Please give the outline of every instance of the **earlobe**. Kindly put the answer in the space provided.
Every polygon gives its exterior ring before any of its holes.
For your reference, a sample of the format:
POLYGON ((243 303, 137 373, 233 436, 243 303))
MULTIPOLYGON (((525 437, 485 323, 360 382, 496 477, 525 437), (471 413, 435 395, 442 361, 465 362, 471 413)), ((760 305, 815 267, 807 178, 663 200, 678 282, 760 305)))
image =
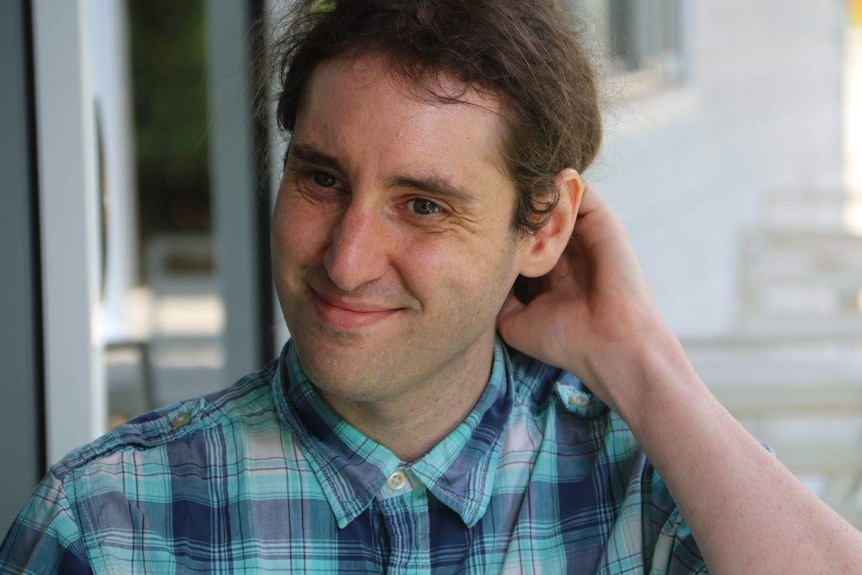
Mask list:
POLYGON ((580 203, 584 189, 584 184, 578 172, 570 168, 566 168, 556 175, 554 184, 559 193, 559 201, 545 224, 532 238, 526 260, 519 274, 528 277, 539 277, 545 275, 553 269, 566 247, 573 231, 580 203))

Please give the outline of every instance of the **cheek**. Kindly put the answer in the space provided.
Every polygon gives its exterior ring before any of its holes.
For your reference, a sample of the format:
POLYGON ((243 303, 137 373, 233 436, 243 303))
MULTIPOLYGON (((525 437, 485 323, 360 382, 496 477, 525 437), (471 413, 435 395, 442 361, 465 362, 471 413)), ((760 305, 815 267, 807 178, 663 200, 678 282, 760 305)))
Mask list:
POLYGON ((272 264, 276 277, 280 277, 283 273, 284 269, 292 258, 289 248, 295 248, 295 244, 291 233, 292 229, 291 223, 285 215, 284 210, 278 208, 274 214, 271 223, 271 236, 270 240, 271 244, 272 264))
POLYGON ((313 210, 304 209, 303 203, 280 199, 273 213, 271 235, 271 248, 275 265, 280 265, 284 266, 301 262, 315 252, 325 240, 325 222, 315 215, 313 210))
POLYGON ((468 242, 443 240, 402 242, 398 258, 400 272, 404 280, 415 294, 428 296, 447 301, 446 306, 500 306, 518 273, 514 268, 514 256, 510 244, 502 242, 499 237, 487 237, 481 240, 468 242))

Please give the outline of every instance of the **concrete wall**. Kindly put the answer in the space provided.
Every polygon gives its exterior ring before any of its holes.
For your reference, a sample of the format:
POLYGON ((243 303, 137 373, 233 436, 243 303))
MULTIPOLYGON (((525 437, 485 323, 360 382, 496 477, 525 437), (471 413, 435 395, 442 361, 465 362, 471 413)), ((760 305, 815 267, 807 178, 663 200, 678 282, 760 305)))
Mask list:
MULTIPOLYGON (((843 51, 844 1, 790 0, 779 4, 765 0, 684 0, 683 31, 688 78, 676 87, 624 102, 614 98, 608 114, 606 143, 598 163, 585 175, 605 194, 627 226, 664 312, 680 336, 693 337, 728 334, 735 324, 739 297, 738 263, 744 230, 755 223, 761 199, 768 191, 839 191, 842 172, 841 80, 843 51)), ((619 82, 610 85, 612 93, 623 87, 619 82)))

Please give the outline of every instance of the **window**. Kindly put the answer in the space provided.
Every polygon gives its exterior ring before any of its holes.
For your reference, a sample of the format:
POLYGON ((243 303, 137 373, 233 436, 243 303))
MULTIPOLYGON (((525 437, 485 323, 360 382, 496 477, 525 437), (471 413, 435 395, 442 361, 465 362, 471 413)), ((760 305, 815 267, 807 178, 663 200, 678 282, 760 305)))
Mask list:
POLYGON ((681 0, 572 0, 577 9, 581 9, 595 36, 595 46, 604 58, 611 73, 636 77, 645 89, 657 88, 661 85, 676 83, 682 79, 683 73, 681 0))

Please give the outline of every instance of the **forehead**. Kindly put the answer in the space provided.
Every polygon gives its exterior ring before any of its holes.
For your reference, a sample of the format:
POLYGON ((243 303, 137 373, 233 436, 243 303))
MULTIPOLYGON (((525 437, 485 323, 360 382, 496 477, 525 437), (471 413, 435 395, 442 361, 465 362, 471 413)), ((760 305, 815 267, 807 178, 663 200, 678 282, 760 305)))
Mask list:
POLYGON ((445 175, 470 177, 475 168, 492 169, 497 175, 508 178, 503 154, 505 129, 500 101, 491 94, 471 86, 444 72, 425 73, 420 82, 409 80, 382 57, 373 55, 352 55, 324 62, 315 69, 309 80, 297 116, 293 137, 322 148, 348 162, 384 162, 390 167, 417 168, 433 166, 445 175))

